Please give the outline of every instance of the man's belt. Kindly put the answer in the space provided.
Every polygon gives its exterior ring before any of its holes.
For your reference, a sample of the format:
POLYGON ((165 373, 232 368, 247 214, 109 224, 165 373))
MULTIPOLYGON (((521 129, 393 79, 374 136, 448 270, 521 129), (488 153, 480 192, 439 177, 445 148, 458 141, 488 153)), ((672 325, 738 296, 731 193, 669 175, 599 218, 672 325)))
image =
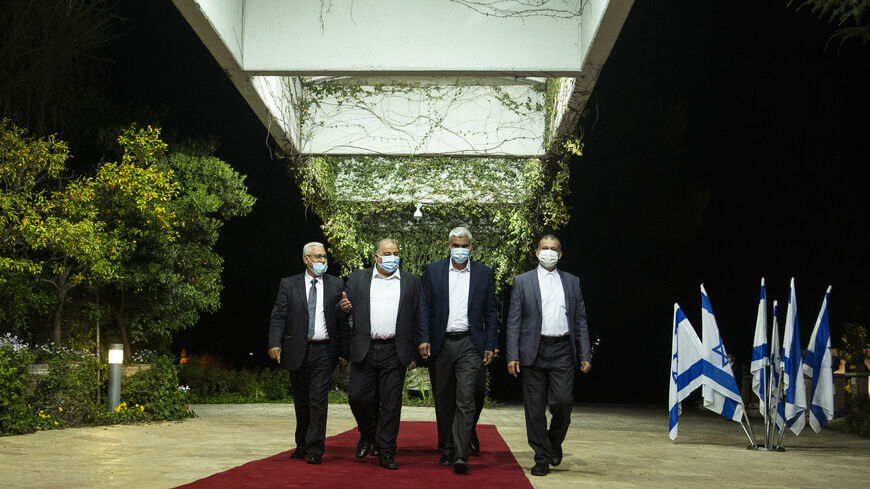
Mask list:
POLYGON ((544 344, 553 344, 568 340, 570 335, 563 335, 561 336, 540 336, 540 342, 544 344))
POLYGON ((316 340, 312 339, 308 339, 308 343, 309 345, 313 345, 328 344, 330 340, 328 338, 326 339, 322 339, 316 340))
POLYGON ((371 340, 371 344, 391 344, 395 342, 395 337, 392 337, 388 338, 382 338, 384 339, 376 338, 372 338, 371 340))
POLYGON ((470 333, 467 329, 466 331, 456 332, 446 332, 445 335, 445 339, 458 339, 470 335, 470 333))

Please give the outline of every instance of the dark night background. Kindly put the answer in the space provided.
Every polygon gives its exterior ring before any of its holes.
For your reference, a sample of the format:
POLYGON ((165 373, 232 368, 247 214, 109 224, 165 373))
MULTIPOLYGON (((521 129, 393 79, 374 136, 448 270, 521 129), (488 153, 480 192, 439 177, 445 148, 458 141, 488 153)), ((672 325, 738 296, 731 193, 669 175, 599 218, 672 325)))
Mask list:
MULTIPOLYGON (((866 156, 870 102, 867 75, 870 47, 856 42, 825 46, 834 26, 781 1, 636 1, 603 70, 582 125, 586 153, 572 164, 571 224, 561 232, 565 256, 560 266, 581 276, 593 336, 600 338, 592 372, 578 382, 576 399, 583 402, 636 402, 665 404, 673 302, 679 302, 693 323, 700 328, 700 283, 705 282, 727 349, 746 364, 751 350, 760 277, 767 278, 769 299, 787 303, 789 278, 795 276, 802 342, 807 343, 827 284, 834 285, 829 308, 835 348, 845 321, 866 322, 868 210, 866 156)), ((122 35, 109 46, 105 96, 117 105, 156 112, 155 122, 179 137, 216 137, 220 144, 217 155, 248 176, 249 191, 259 199, 252 213, 225 226, 218 248, 225 260, 223 308, 176 337, 174 349, 225 356, 240 367, 265 364, 267 322, 280 277, 300 272, 299 250, 305 242, 322 238, 317 217, 305 211, 267 132, 170 0, 119 3, 122 35)), ((505 379, 503 362, 496 364, 493 398, 505 400, 516 385, 505 379)))

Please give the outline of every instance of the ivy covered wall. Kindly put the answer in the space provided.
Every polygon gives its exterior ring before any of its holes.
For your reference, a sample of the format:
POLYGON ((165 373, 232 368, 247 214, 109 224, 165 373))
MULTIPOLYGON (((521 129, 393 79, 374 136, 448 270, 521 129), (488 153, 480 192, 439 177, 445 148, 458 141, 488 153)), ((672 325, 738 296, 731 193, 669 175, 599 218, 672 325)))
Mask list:
POLYGON ((288 168, 301 190, 305 204, 321 218, 329 252, 336 273, 344 274, 371 265, 375 242, 389 236, 399 243, 403 269, 420 275, 428 262, 447 257, 447 234, 455 226, 466 225, 474 235, 473 258, 493 268, 498 288, 508 285, 513 276, 529 269, 533 264, 533 252, 540 235, 560 230, 570 218, 564 201, 568 191, 569 159, 572 154, 580 155, 582 147, 577 141, 565 141, 558 157, 546 159, 533 158, 511 159, 444 157, 364 157, 300 156, 291 159, 288 168), (421 203, 422 218, 414 219, 417 203, 421 203))

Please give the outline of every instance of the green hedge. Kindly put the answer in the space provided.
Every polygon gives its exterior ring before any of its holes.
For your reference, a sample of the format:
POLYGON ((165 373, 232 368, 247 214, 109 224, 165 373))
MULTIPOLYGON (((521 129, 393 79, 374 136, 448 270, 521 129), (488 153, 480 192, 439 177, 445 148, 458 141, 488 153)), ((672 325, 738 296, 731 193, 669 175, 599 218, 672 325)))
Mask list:
POLYGON ((98 363, 92 354, 48 347, 29 347, 10 335, 0 337, 0 434, 8 435, 32 432, 38 430, 97 424, 111 424, 141 421, 176 420, 194 416, 188 408, 188 391, 178 386, 178 369, 170 358, 152 360, 152 367, 123 380, 121 395, 122 404, 112 412, 106 410, 106 396, 107 365, 98 363), (34 385, 29 382, 29 365, 35 361, 48 363, 48 372, 38 377, 34 385), (97 403, 97 393, 103 394, 97 403))
POLYGON ((242 370, 231 370, 215 366, 203 365, 198 357, 189 357, 187 363, 181 366, 179 373, 179 381, 185 388, 189 389, 190 401, 196 403, 246 403, 269 402, 292 402, 292 395, 289 376, 286 370, 279 368, 268 368, 256 371, 242 370))

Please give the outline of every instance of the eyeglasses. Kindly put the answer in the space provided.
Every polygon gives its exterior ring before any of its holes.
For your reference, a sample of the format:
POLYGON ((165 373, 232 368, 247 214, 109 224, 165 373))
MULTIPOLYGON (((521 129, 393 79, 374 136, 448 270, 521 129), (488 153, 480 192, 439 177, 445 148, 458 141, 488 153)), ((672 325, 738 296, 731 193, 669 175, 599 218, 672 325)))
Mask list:
POLYGON ((305 255, 307 256, 311 259, 318 260, 322 260, 326 261, 328 259, 328 255, 324 254, 319 254, 315 255, 305 255))

